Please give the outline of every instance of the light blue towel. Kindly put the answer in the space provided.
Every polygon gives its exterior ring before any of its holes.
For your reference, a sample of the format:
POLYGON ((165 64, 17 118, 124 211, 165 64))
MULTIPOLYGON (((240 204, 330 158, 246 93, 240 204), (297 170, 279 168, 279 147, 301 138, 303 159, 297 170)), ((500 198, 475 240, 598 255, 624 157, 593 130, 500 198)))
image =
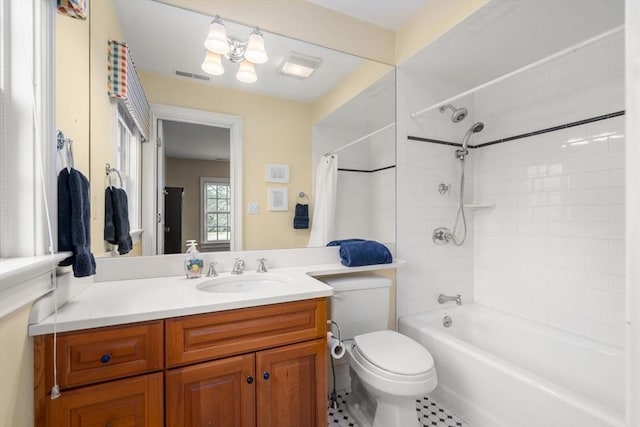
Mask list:
POLYGON ((368 265, 387 264, 392 262, 392 256, 388 248, 379 242, 367 240, 368 241, 359 241, 343 242, 340 246, 340 250, 339 251, 342 264, 348 267, 364 266, 368 265))

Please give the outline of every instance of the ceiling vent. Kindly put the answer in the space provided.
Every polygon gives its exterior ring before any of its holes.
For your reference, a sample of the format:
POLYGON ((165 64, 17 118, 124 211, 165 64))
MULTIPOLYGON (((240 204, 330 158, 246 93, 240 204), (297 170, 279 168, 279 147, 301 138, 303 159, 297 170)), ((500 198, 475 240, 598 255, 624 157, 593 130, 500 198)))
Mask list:
POLYGON ((206 81, 208 81, 211 79, 207 76, 201 75, 193 73, 177 70, 175 72, 176 75, 189 78, 206 81))
POLYGON ((294 52, 290 52, 292 53, 284 60, 279 69, 280 73, 287 76, 300 79, 305 79, 310 77, 316 69, 320 66, 323 61, 322 58, 313 57, 294 52))

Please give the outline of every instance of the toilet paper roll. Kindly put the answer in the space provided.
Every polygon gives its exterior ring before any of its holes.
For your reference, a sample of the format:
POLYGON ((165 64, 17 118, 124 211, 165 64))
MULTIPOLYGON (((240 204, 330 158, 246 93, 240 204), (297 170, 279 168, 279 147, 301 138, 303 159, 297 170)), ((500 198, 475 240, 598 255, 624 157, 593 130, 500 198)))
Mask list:
POLYGON ((343 343, 336 338, 331 332, 327 332, 327 343, 331 356, 335 359, 339 359, 343 357, 346 352, 346 349, 343 343))

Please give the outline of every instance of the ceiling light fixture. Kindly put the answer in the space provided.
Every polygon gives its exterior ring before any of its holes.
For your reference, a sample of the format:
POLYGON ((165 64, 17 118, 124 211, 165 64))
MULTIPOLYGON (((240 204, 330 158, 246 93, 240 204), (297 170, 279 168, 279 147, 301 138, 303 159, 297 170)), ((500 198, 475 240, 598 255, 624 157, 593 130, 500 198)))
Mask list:
POLYGON ((309 78, 313 73, 322 63, 323 59, 293 52, 282 63, 279 69, 280 73, 294 78, 303 79, 309 78))
POLYGON ((258 79, 255 70, 255 64, 261 64, 266 62, 268 58, 264 45, 264 38, 257 26, 250 34, 248 40, 244 41, 233 36, 228 36, 225 25, 218 15, 210 24, 208 35, 203 44, 207 50, 202 65, 202 69, 207 73, 216 76, 224 74, 224 68, 222 64, 222 55, 232 62, 240 64, 236 77, 240 82, 253 83, 258 79))

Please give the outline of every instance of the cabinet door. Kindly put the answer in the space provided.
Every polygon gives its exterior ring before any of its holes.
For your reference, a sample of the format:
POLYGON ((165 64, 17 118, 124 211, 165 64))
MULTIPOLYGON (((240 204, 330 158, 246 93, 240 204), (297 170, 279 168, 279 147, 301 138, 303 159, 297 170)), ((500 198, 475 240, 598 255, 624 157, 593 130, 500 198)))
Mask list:
POLYGON ((69 391, 63 391, 60 398, 48 401, 48 415, 47 425, 53 427, 163 427, 163 384, 161 372, 92 386, 83 387, 69 391))
POLYGON ((222 359, 167 371, 166 376, 166 425, 172 427, 195 427, 204 426, 227 427, 255 427, 255 393, 254 368, 255 358, 253 354, 222 359))
POLYGON ((258 427, 326 427, 326 339, 316 340, 282 347, 257 353, 256 366, 258 380, 257 395, 258 400, 257 407, 258 427))

